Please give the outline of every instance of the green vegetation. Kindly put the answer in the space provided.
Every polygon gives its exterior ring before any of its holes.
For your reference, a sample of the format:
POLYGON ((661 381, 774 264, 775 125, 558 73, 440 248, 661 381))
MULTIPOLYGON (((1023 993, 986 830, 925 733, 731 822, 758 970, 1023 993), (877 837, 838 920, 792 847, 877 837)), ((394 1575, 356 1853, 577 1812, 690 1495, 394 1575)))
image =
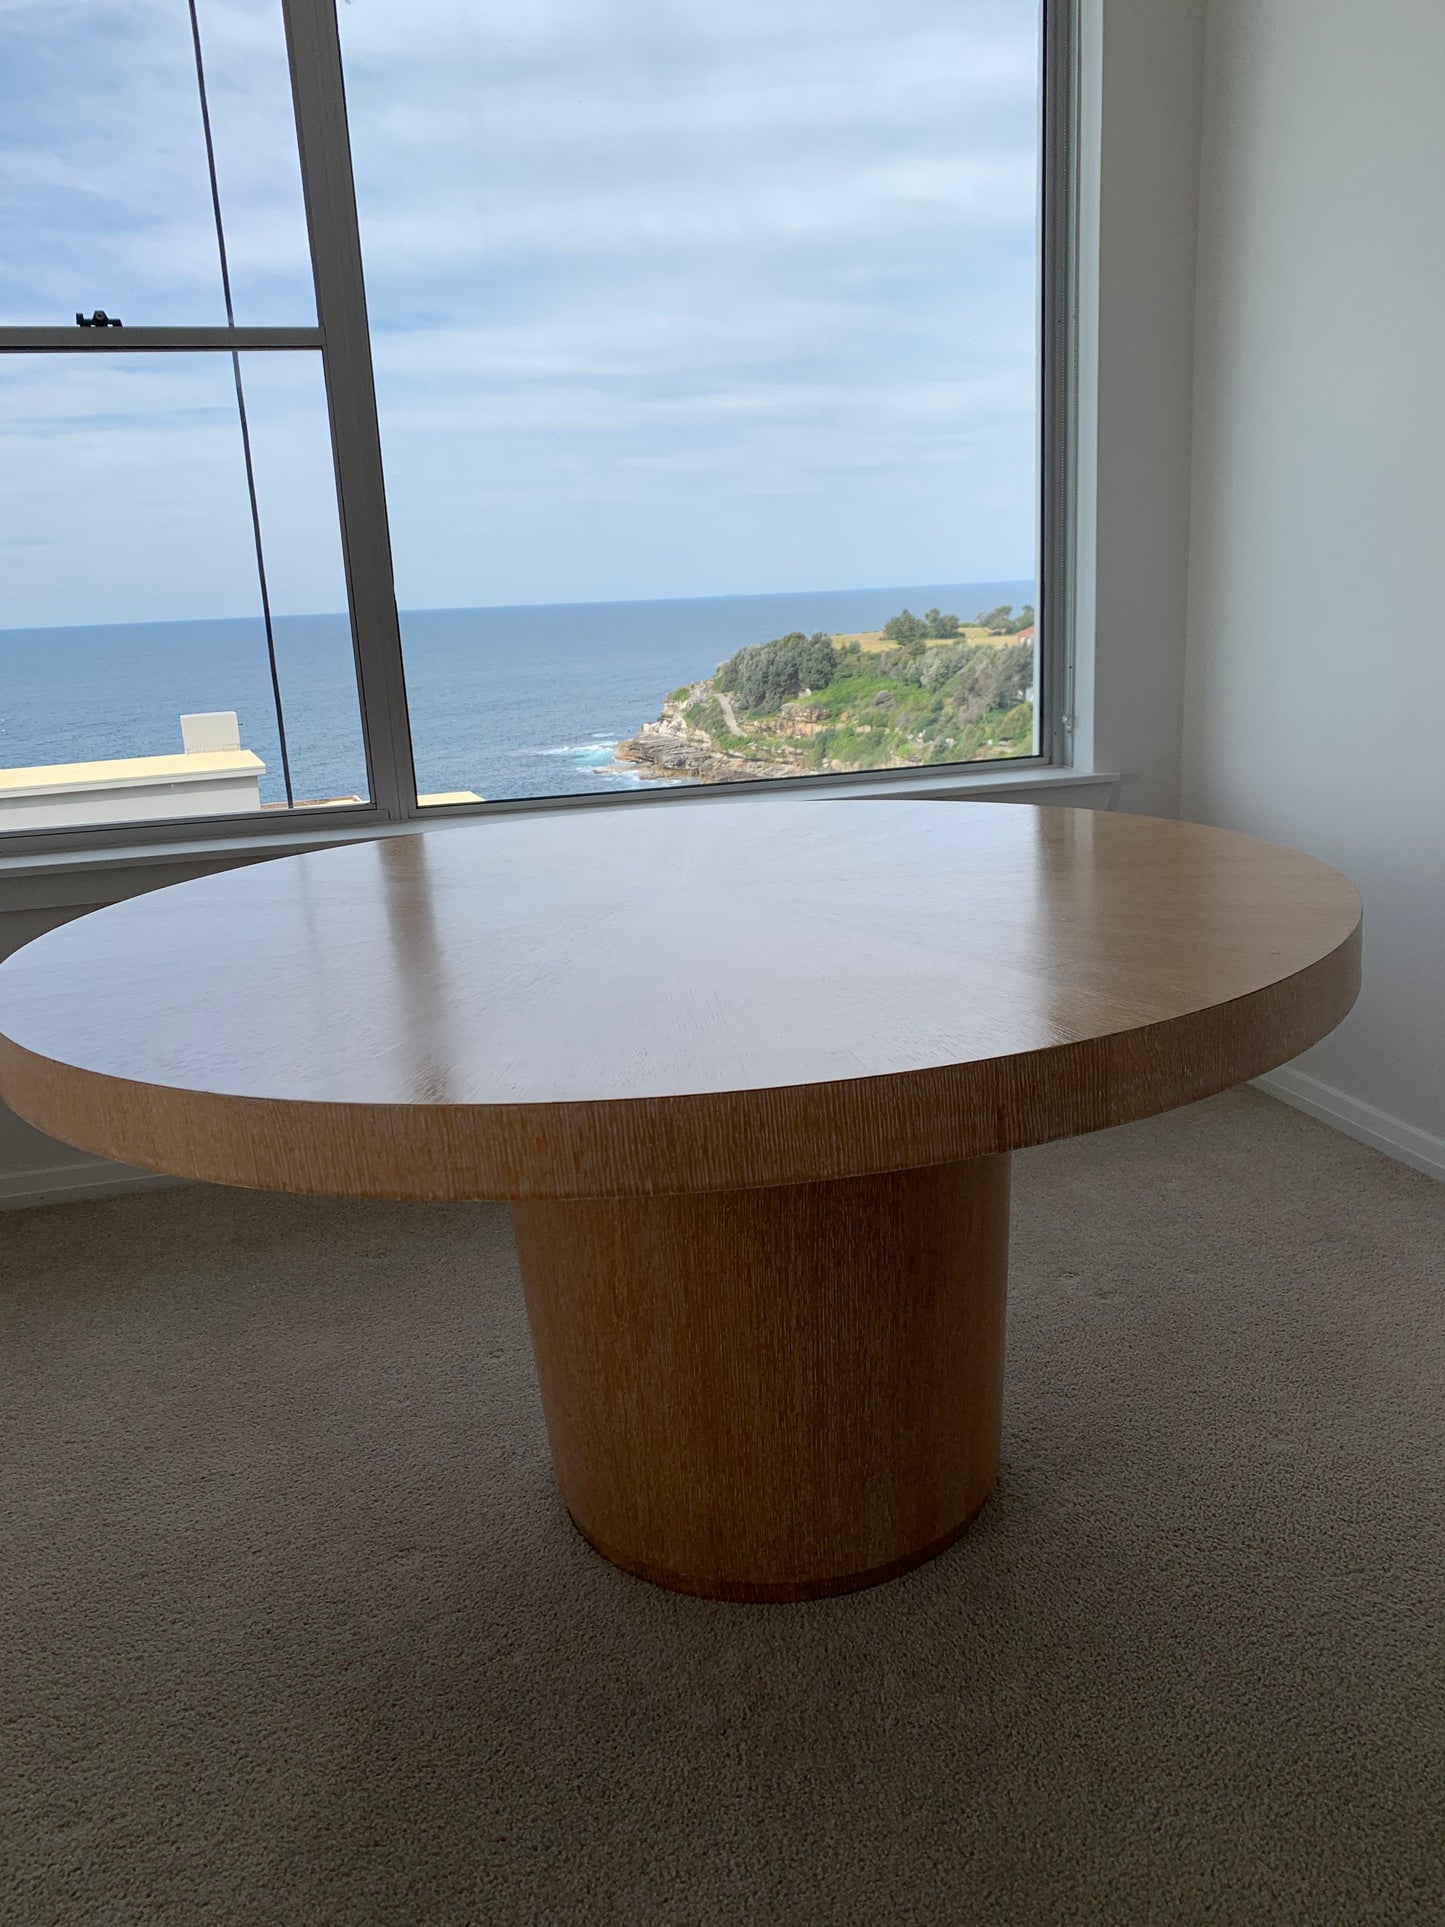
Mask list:
POLYGON ((960 621, 956 615, 942 613, 937 608, 931 609, 920 619, 906 608, 885 624, 882 633, 883 639, 913 654, 919 653, 929 642, 957 638, 960 632, 960 621))
POLYGON ((694 699, 688 706, 687 719, 690 725, 705 732, 716 749, 728 752, 744 752, 750 748, 749 738, 731 732, 721 705, 714 694, 706 693, 694 699))
MULTIPOLYGON (((796 632, 736 651, 709 681, 674 691, 671 699, 695 744, 701 736, 714 754, 797 770, 854 769, 933 764, 1026 755, 1032 748, 1033 644, 1006 640, 1031 625, 1033 612, 999 608, 973 624, 1003 638, 997 641, 965 636, 958 617, 930 609, 922 618, 905 609, 884 624, 878 648, 869 637, 841 642, 825 634, 796 632)), ((722 781, 724 770, 708 773, 722 781)))
POLYGON ((1025 605, 1016 618, 1013 613, 1012 605, 1001 605, 992 611, 978 614, 975 625, 994 635, 1017 634, 1035 624, 1035 612, 1032 605, 1025 605))
POLYGON ((824 726, 808 742, 805 766, 859 768, 904 764, 953 762, 991 756, 1028 754, 1032 739, 1032 707, 1027 698, 1032 679, 1032 650, 1029 645, 964 643, 916 651, 907 644, 891 655, 869 656, 845 649, 840 655, 838 674, 826 689, 814 692, 810 705, 824 726))
POLYGON ((783 701, 832 682, 837 668, 837 657, 829 636, 818 631, 809 637, 798 631, 764 644, 740 649, 720 667, 714 680, 717 690, 738 697, 735 706, 753 716, 776 712, 783 701))

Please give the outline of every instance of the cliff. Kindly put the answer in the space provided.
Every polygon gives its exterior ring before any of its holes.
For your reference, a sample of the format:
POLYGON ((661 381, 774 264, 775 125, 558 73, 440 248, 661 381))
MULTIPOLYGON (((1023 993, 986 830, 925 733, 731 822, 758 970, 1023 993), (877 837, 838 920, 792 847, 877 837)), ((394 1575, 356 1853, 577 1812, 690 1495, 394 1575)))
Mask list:
POLYGON ((938 636, 909 634, 895 644, 888 635, 904 618, 895 618, 884 633, 851 638, 795 634, 736 652, 714 675, 671 692, 658 718, 618 745, 614 756, 646 778, 718 783, 792 775, 999 759, 1032 753, 1032 629, 1025 640, 958 625, 938 636))

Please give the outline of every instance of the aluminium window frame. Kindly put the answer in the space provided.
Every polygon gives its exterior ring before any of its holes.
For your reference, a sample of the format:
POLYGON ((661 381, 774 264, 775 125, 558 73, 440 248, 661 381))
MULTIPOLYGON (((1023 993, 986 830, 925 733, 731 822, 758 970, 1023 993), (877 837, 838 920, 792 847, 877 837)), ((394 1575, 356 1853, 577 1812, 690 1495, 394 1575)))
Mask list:
POLYGON ((1079 0, 1040 0, 1037 431, 1036 750, 1031 756, 634 791, 426 806, 418 802, 392 556, 336 0, 281 0, 317 314, 317 325, 292 327, 0 327, 0 353, 319 351, 326 394, 369 802, 0 834, 0 858, 81 852, 95 857, 177 842, 287 846, 316 833, 329 840, 501 814, 671 804, 753 795, 905 794, 925 779, 935 791, 1069 770, 1072 758, 1078 246, 1079 0))

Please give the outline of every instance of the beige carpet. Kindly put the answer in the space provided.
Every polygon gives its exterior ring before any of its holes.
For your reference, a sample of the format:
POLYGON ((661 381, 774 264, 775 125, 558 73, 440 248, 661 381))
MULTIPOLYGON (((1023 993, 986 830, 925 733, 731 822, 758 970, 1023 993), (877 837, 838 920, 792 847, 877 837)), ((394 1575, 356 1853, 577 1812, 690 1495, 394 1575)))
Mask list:
POLYGON ((189 1188, 1 1216, 4 1470, 0 1535, 0 1918, 9 1926, 104 1923, 671 1923, 1350 1923, 1445 1921, 1445 1451, 1445 1190, 1247 1092, 1163 1120, 1018 1158, 1004 1465, 997 1495, 966 1539, 927 1568, 877 1591, 806 1607, 731 1607, 671 1597, 612 1571, 575 1536, 553 1495, 504 1209, 343 1205, 189 1188))

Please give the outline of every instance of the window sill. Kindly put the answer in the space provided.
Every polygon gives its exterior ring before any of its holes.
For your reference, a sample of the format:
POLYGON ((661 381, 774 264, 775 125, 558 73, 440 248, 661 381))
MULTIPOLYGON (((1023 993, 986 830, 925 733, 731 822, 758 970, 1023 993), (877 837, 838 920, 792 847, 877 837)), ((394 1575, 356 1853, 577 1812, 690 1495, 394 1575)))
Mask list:
MULTIPOLYGON (((577 807, 576 800, 528 799, 485 812, 441 810, 423 819, 264 833, 244 829, 233 836, 209 834, 164 842, 108 843, 104 848, 0 855, 0 912, 95 907, 165 885, 239 864, 380 837, 454 828, 491 817, 577 807)), ((917 777, 878 782, 865 776, 833 785, 766 785, 771 797, 800 802, 873 799, 1047 801, 1111 807, 1119 780, 1116 775, 1034 765, 1024 770, 974 769, 955 774, 918 773, 917 777)), ((655 793, 658 804, 666 794, 673 803, 694 805, 738 799, 738 789, 698 788, 655 793)))

